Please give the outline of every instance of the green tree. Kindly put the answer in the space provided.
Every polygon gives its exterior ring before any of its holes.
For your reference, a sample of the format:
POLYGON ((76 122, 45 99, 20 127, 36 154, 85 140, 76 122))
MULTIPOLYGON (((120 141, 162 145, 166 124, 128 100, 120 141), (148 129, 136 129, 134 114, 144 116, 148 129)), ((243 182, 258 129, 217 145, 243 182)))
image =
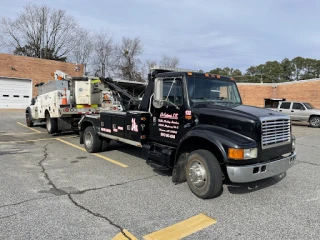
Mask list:
POLYGON ((232 76, 235 76, 233 77, 238 76, 242 76, 242 74, 241 70, 237 69, 234 69, 232 73, 232 76))
POLYGON ((293 74, 294 70, 293 64, 291 62, 288 58, 286 58, 282 60, 280 64, 281 66, 281 74, 280 78, 282 82, 285 81, 292 81, 293 74))
POLYGON ((217 69, 210 70, 210 72, 208 73, 215 74, 221 74, 222 70, 221 68, 215 68, 217 69))
POLYGON ((301 76, 301 79, 311 79, 316 77, 316 73, 317 61, 316 59, 306 58, 304 62, 304 66, 303 73, 301 76))
POLYGON ((246 75, 253 76, 257 74, 257 67, 255 66, 250 66, 246 71, 246 75))
POLYGON ((296 80, 296 81, 301 79, 301 76, 303 72, 303 70, 305 63, 305 59, 299 56, 291 60, 292 66, 293 64, 294 72, 294 78, 292 79, 296 80))
POLYGON ((280 80, 282 69, 280 63, 277 61, 267 61, 263 66, 262 71, 261 73, 264 80, 264 82, 279 82, 280 80))

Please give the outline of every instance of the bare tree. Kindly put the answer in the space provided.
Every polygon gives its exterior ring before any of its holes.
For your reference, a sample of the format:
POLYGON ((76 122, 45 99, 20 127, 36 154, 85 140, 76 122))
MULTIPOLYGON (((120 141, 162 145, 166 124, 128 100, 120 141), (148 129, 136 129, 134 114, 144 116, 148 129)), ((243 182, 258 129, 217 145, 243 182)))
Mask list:
POLYGON ((138 57, 142 52, 143 51, 142 44, 140 38, 134 38, 134 39, 123 37, 120 46, 117 47, 118 66, 121 76, 122 77, 126 79, 134 81, 141 80, 142 78, 141 72, 139 70, 139 66, 141 62, 138 58, 138 57))
POLYGON ((112 36, 106 30, 102 30, 94 36, 94 43, 93 47, 94 51, 93 68, 95 75, 99 75, 103 77, 105 77, 106 73, 111 77, 115 67, 114 58, 114 45, 112 36))
POLYGON ((66 14, 65 10, 60 10, 52 9, 46 6, 38 6, 33 4, 29 4, 24 7, 22 12, 18 15, 16 19, 2 18, 0 23, 0 27, 4 35, 4 40, 7 48, 16 54, 49 59, 60 60, 64 61, 68 55, 73 49, 75 45, 76 34, 78 27, 77 21, 71 16, 66 14))
POLYGON ((72 58, 76 63, 83 64, 87 65, 93 50, 94 46, 91 36, 87 30, 83 29, 79 29, 77 32, 77 36, 75 42, 75 46, 71 52, 71 56, 72 58))
POLYGON ((146 60, 142 65, 141 70, 141 74, 144 79, 147 79, 148 74, 150 71, 151 67, 153 67, 157 65, 157 62, 153 60, 146 60))
POLYGON ((160 65, 164 67, 168 67, 175 68, 179 65, 179 59, 176 57, 170 57, 166 55, 163 55, 161 60, 160 61, 160 65))

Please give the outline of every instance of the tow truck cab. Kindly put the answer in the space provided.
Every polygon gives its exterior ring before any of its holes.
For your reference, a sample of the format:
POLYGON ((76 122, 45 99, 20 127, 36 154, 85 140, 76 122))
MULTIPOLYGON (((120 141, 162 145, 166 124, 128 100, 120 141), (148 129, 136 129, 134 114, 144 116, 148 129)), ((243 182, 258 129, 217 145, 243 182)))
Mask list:
POLYGON ((295 147, 295 139, 291 132, 291 124, 288 116, 271 110, 243 105, 236 83, 232 78, 196 72, 155 69, 149 76, 149 81, 143 98, 137 110, 123 112, 103 111, 96 115, 88 115, 83 117, 79 123, 80 135, 80 143, 84 143, 88 152, 101 151, 102 146, 109 143, 112 139, 142 148, 142 153, 148 164, 161 169, 173 169, 172 180, 176 183, 187 181, 192 192, 200 198, 211 198, 217 196, 221 190, 223 178, 227 178, 232 182, 250 182, 274 176, 283 173, 292 166, 296 158, 295 147))

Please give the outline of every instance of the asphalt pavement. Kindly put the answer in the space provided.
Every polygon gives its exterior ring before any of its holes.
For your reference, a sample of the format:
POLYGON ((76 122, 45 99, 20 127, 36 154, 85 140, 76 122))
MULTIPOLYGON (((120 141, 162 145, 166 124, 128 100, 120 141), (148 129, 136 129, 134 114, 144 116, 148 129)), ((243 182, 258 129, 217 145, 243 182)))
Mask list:
POLYGON ((24 111, 0 110, 0 117, 0 239, 148 239, 157 239, 155 233, 160 230, 161 239, 176 239, 162 234, 164 228, 169 235, 169 226, 186 228, 179 231, 185 233, 184 239, 319 239, 320 227, 320 129, 311 128, 304 124, 293 125, 293 132, 297 139, 297 149, 298 159, 295 165, 283 175, 247 184, 224 184, 222 194, 218 198, 207 200, 198 199, 189 189, 186 183, 176 185, 172 183, 170 173, 154 171, 141 157, 140 148, 117 143, 112 143, 109 151, 93 154, 87 153, 79 143, 79 136, 73 133, 56 136, 49 135, 43 125, 31 128, 25 127, 24 111))

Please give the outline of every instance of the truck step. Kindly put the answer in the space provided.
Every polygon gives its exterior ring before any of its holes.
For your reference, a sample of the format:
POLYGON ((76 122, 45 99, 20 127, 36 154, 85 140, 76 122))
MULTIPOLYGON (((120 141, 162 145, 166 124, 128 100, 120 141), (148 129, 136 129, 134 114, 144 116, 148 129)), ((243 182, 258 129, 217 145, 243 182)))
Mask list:
POLYGON ((155 143, 151 143, 147 144, 144 144, 142 154, 143 152, 143 158, 147 160, 147 164, 154 166, 155 166, 155 168, 159 169, 159 166, 162 170, 166 170, 170 169, 171 163, 172 158, 173 160, 174 149, 167 146, 162 145, 155 143))
POLYGON ((160 164, 158 163, 160 162, 156 162, 151 160, 147 160, 146 163, 153 168, 157 170, 164 171, 168 171, 171 169, 167 167, 160 164))

